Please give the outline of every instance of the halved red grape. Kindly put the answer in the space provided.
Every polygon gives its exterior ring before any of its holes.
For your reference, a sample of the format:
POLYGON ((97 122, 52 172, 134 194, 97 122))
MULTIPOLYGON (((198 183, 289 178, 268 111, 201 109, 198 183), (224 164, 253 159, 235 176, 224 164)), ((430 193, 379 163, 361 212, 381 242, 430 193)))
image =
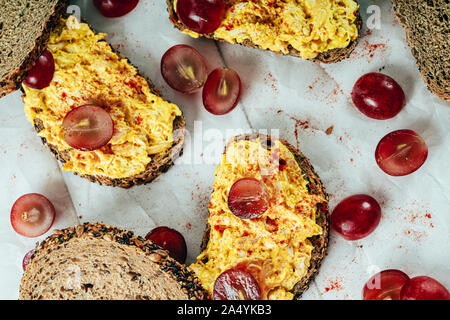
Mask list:
POLYGON ((213 33, 221 24, 226 12, 223 0, 178 0, 176 8, 176 12, 180 20, 188 29, 201 34, 213 33))
POLYGON ((401 290, 400 295, 401 300, 450 300, 450 295, 448 290, 440 283, 436 280, 430 277, 424 276, 420 276, 409 279, 405 284, 401 290))
POLYGON ((45 50, 40 57, 36 60, 35 64, 29 72, 27 78, 22 82, 27 86, 34 89, 40 90, 45 88, 49 86, 53 78, 55 70, 55 64, 54 59, 52 54, 49 50, 45 50))
POLYGON ((363 292, 363 300, 400 300, 400 292, 405 283, 410 279, 403 271, 393 269, 389 269, 380 272, 372 276, 367 282, 364 287, 363 292))
POLYGON ((20 235, 31 238, 41 236, 49 230, 53 224, 55 217, 55 209, 52 203, 43 195, 34 193, 24 195, 18 199, 16 201, 12 207, 10 218, 13 229, 20 235))
POLYGON ((372 196, 361 194, 357 194, 344 199, 334 209, 331 216, 331 225, 335 231, 347 240, 358 240, 367 236, 375 230, 379 223, 381 218, 381 209, 377 201, 372 196))
POLYGON ((26 268, 35 252, 34 248, 33 250, 31 250, 24 256, 22 264, 22 265, 24 272, 26 268))
POLYGON ((125 15, 132 11, 137 5, 139 2, 139 0, 94 0, 94 4, 103 16, 107 17, 112 18, 120 17, 125 15))
POLYGON ((173 229, 166 227, 157 227, 150 232, 146 236, 147 239, 153 241, 157 245, 169 251, 169 255, 180 263, 184 263, 186 259, 187 253, 187 248, 185 240, 181 233, 173 229))
POLYGON ((170 87, 185 94, 191 94, 199 90, 204 85, 208 75, 207 72, 207 68, 203 58, 199 52, 193 48, 187 45, 176 45, 169 49, 163 56, 161 62, 161 72, 163 77, 170 87))
POLYGON ((383 120, 392 118, 398 114, 406 104, 405 94, 403 90, 397 82, 389 76, 379 73, 372 72, 365 75, 358 79, 354 86, 351 96, 356 107, 364 114, 369 117, 374 119, 383 120))
POLYGON ((112 138, 114 131, 114 123, 109 113, 100 106, 92 105, 84 105, 70 111, 65 117, 62 125, 64 132, 64 139, 68 145, 76 149, 84 151, 90 151, 98 149, 107 144, 112 138))
POLYGON ((390 133, 381 139, 376 149, 375 154, 376 161, 379 167, 386 173, 392 176, 402 176, 410 174, 419 169, 423 165, 427 158, 428 154, 428 148, 424 140, 415 132, 411 130, 398 130, 390 133))
POLYGON ((203 102, 206 110, 215 115, 222 115, 231 112, 236 106, 239 100, 241 93, 241 81, 239 76, 236 71, 228 68, 218 68, 209 75, 203 90, 203 102))
POLYGON ((213 291, 213 295, 215 300, 261 300, 261 291, 257 281, 249 272, 239 269, 229 269, 218 276, 215 282, 213 291))
POLYGON ((234 183, 229 191, 228 200, 228 204, 229 208, 233 214, 243 219, 253 219, 258 217, 264 213, 268 209, 270 197, 269 192, 263 182, 260 181, 254 178, 242 178, 234 183))

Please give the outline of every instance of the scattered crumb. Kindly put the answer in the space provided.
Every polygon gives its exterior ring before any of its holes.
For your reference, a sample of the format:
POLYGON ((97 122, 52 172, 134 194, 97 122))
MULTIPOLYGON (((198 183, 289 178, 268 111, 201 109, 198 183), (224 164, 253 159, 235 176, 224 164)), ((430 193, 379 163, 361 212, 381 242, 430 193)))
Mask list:
POLYGON ((334 126, 333 125, 331 126, 330 127, 326 129, 325 133, 328 135, 331 135, 334 129, 334 126))

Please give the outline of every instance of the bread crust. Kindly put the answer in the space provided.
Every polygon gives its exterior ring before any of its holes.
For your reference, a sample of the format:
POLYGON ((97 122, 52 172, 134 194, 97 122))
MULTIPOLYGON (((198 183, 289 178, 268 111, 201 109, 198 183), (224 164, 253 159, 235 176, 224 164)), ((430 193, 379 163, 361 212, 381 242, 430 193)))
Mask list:
POLYGON ((51 32, 60 24, 60 18, 66 14, 70 1, 71 0, 59 0, 51 17, 50 15, 40 36, 36 41, 35 47, 33 49, 24 60, 21 66, 8 77, 0 82, 0 98, 19 89, 20 89, 22 83, 26 78, 29 70, 33 67, 35 62, 45 49, 51 32))
POLYGON ((409 26, 406 22, 405 17, 401 14, 400 9, 401 4, 397 3, 397 0, 392 0, 395 15, 397 19, 400 24, 404 29, 406 33, 406 39, 408 44, 411 48, 412 54, 416 60, 417 65, 421 75, 429 90, 437 96, 443 100, 450 101, 450 92, 443 87, 440 86, 428 76, 426 70, 422 66, 419 58, 417 46, 424 45, 424 41, 419 41, 415 39, 412 31, 409 26))
MULTIPOLYGON (((180 285, 184 293, 192 300, 204 300, 209 298, 209 294, 204 290, 194 272, 185 265, 181 264, 170 257, 169 252, 154 244, 152 241, 136 235, 132 232, 115 227, 98 223, 85 223, 85 224, 67 228, 62 230, 54 230, 53 234, 43 241, 37 246, 31 259, 29 265, 33 264, 33 260, 41 252, 48 252, 52 250, 57 250, 59 246, 76 238, 80 238, 103 239, 107 241, 113 241, 123 245, 130 246, 144 253, 149 259, 153 263, 157 264, 163 272, 167 273, 175 279, 180 285)), ((31 285, 32 275, 26 271, 32 268, 27 268, 21 280, 19 295, 21 300, 30 298, 27 293, 26 287, 31 285)))
MULTIPOLYGON (((355 48, 359 39, 360 35, 360 31, 362 26, 362 20, 358 9, 356 13, 356 18, 355 23, 357 27, 358 31, 358 38, 351 42, 347 47, 343 48, 329 50, 325 52, 320 53, 317 57, 311 60, 311 61, 328 64, 329 63, 335 63, 347 58, 355 48)), ((168 8, 169 17, 171 22, 175 27, 181 31, 186 29, 183 24, 180 23, 178 18, 173 4, 175 0, 166 0, 168 8)), ((275 54, 282 55, 288 55, 292 56, 301 58, 300 52, 290 46, 288 54, 286 54, 280 51, 272 51, 268 49, 262 49, 257 45, 249 40, 245 40, 241 45, 248 47, 274 52, 275 54)), ((222 39, 214 37, 214 34, 204 34, 203 37, 221 42, 229 43, 222 39)))
MULTIPOLYGON (((73 172, 74 174, 86 179, 91 182, 97 183, 101 185, 114 187, 129 188, 133 186, 149 183, 163 173, 167 172, 174 164, 174 162, 183 152, 184 139, 186 131, 185 124, 185 118, 182 116, 178 116, 174 119, 173 126, 173 139, 174 141, 172 147, 167 150, 163 153, 157 154, 152 157, 152 161, 149 163, 144 171, 130 177, 116 179, 105 176, 93 175, 83 175, 73 172)), ((70 161, 70 156, 68 152, 59 150, 55 145, 48 143, 46 139, 41 137, 42 141, 62 164, 70 161)), ((148 84, 151 92, 157 96, 162 97, 161 93, 156 88, 150 80, 144 77, 148 84)), ((36 117, 34 124, 35 129, 38 133, 45 128, 42 120, 36 117)), ((126 58, 116 50, 108 43, 111 49, 122 58, 126 58)), ((143 76, 139 72, 139 76, 143 76)), ((130 64, 131 62, 127 59, 130 64)))
MULTIPOLYGON (((314 248, 311 255, 310 265, 306 274, 294 287, 292 291, 294 295, 294 300, 300 299, 302 294, 308 289, 310 284, 318 273, 322 261, 325 256, 329 241, 330 221, 330 215, 328 207, 328 195, 324 186, 310 162, 300 151, 285 140, 281 139, 275 139, 269 136, 258 134, 245 134, 232 138, 227 145, 235 141, 246 140, 252 141, 259 138, 262 145, 270 148, 273 141, 278 140, 289 149, 294 156, 303 174, 305 179, 309 182, 308 187, 310 193, 316 195, 322 196, 326 201, 317 205, 316 222, 323 230, 322 234, 309 239, 314 248)), ((211 228, 207 222, 201 246, 201 251, 206 250, 209 239, 211 228)))

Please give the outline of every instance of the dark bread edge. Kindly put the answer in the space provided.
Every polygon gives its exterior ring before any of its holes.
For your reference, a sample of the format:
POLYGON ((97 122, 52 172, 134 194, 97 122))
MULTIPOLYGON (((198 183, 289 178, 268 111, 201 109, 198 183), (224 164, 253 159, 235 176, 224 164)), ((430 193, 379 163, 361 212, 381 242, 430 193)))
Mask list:
MULTIPOLYGON (((151 262, 158 264, 161 269, 172 276, 180 285, 182 289, 188 296, 192 300, 204 300, 209 298, 209 294, 204 290, 194 272, 185 265, 178 262, 170 257, 168 252, 155 244, 151 241, 139 236, 135 236, 133 232, 124 230, 119 228, 98 223, 85 223, 85 224, 67 228, 62 230, 54 230, 54 233, 38 245, 29 263, 32 264, 35 257, 42 251, 49 249, 57 249, 58 246, 67 242, 75 238, 88 238, 103 239, 107 241, 114 241, 122 245, 133 246, 138 250, 142 251, 148 257, 151 262)), ((22 288, 25 284, 28 267, 21 280, 20 293, 20 299, 26 299, 22 290, 22 288)))
MULTIPOLYGON (((330 213, 328 207, 328 195, 324 186, 310 162, 299 150, 283 139, 277 139, 284 145, 285 145, 294 156, 308 182, 308 187, 311 194, 324 196, 325 202, 317 205, 316 223, 321 227, 323 231, 321 235, 315 236, 309 239, 314 248, 311 255, 310 265, 306 275, 293 287, 294 300, 300 299, 302 294, 308 289, 310 284, 318 273, 322 261, 326 254, 329 239, 330 223, 330 213)), ((274 138, 268 136, 257 134, 245 134, 233 138, 226 144, 228 145, 234 141, 247 140, 254 140, 259 137, 263 146, 270 147, 274 138)), ((210 225, 206 223, 206 229, 203 236, 201 247, 201 251, 205 250, 209 241, 210 231, 210 225)))
MULTIPOLYGON (((356 13, 356 18, 355 23, 358 29, 358 38, 351 42, 347 47, 343 48, 338 48, 326 51, 321 53, 315 58, 310 61, 324 63, 335 63, 340 61, 349 57, 351 53, 355 48, 357 44, 358 40, 360 36, 360 32, 362 25, 362 20, 358 9, 356 13)), ((173 5, 173 0, 166 0, 168 8, 169 17, 171 22, 175 27, 181 31, 187 29, 180 23, 173 5)), ((271 51, 272 52, 279 55, 288 55, 301 58, 300 52, 290 46, 289 54, 285 54, 281 52, 277 52, 271 51)), ((241 45, 266 51, 270 51, 267 49, 260 49, 257 45, 250 41, 246 39, 241 45)), ((215 38, 213 34, 201 35, 206 38, 215 40, 216 41, 228 43, 228 42, 222 39, 215 38)))
MULTIPOLYGON (((149 183, 163 173, 167 172, 174 164, 174 162, 183 152, 184 139, 186 131, 185 124, 185 118, 182 116, 177 116, 174 120, 173 124, 174 142, 171 148, 170 148, 163 153, 153 156, 151 161, 143 172, 137 174, 130 177, 115 179, 104 176, 88 175, 81 175, 74 172, 74 174, 86 179, 91 182, 97 183, 101 185, 114 187, 129 188, 133 186, 149 183)), ((43 144, 47 146, 57 159, 63 163, 63 164, 70 160, 70 154, 66 151, 60 151, 56 146, 49 144, 45 138, 41 138, 43 144)), ((144 78, 148 82, 151 92, 157 96, 162 97, 161 93, 156 88, 151 81, 140 74, 137 67, 138 74, 144 78)), ((42 120, 37 118, 35 120, 34 127, 38 133, 45 128, 42 120)), ((108 43, 111 49, 122 58, 127 59, 130 64, 132 64, 127 58, 118 52, 108 43)), ((94 30, 91 25, 91 29, 94 30)))
POLYGON ((396 2, 396 0, 392 0, 394 12, 398 22, 402 26, 405 31, 406 35, 406 40, 411 49, 412 54, 414 57, 420 73, 425 83, 430 91, 443 100, 450 101, 450 93, 445 91, 445 89, 438 86, 428 77, 426 73, 423 69, 416 53, 417 50, 416 47, 418 43, 412 39, 411 31, 405 21, 403 16, 400 13, 399 7, 396 2))
POLYGON ((22 83, 26 78, 29 70, 33 67, 36 60, 42 53, 45 49, 51 32, 60 24, 60 19, 66 12, 70 2, 70 0, 59 0, 52 15, 48 17, 48 19, 40 36, 36 41, 35 47, 27 55, 19 69, 15 71, 7 78, 0 82, 0 98, 19 89, 20 89, 22 83))

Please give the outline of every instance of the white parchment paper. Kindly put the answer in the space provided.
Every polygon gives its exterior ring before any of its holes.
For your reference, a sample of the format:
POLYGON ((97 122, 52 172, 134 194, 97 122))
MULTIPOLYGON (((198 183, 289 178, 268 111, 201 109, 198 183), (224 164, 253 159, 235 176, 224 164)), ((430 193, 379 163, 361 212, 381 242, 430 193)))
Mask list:
MULTIPOLYGON (((303 299, 360 299, 363 285, 372 274, 385 268, 399 268, 411 276, 426 275, 434 277, 450 288, 450 243, 449 239, 450 217, 450 138, 447 132, 450 121, 450 105, 432 95, 423 83, 405 39, 405 34, 394 18, 390 2, 386 0, 374 2, 381 8, 381 28, 368 31, 365 25, 359 45, 349 59, 336 64, 322 65, 291 57, 284 57, 244 47, 191 38, 174 29, 168 20, 165 1, 143 0, 133 12, 123 18, 109 19, 101 17, 89 1, 72 1, 80 6, 82 15, 95 29, 110 34, 108 40, 137 66, 146 77, 150 78, 167 98, 180 106, 186 118, 190 138, 181 162, 150 184, 126 190, 95 185, 60 169, 59 164, 42 144, 25 117, 19 91, 0 100, 0 249, 0 299, 17 299, 24 255, 49 233, 38 239, 27 239, 16 234, 11 227, 9 217, 11 206, 18 197, 29 192, 43 193, 54 203, 58 214, 54 228, 62 228, 85 222, 101 222, 122 227, 143 235, 159 224, 178 229, 185 237, 188 245, 188 263, 193 262, 199 251, 215 169, 223 143, 211 142, 204 133, 211 129, 224 136, 232 129, 242 130, 277 129, 281 137, 298 146, 310 159, 329 191, 331 209, 344 197, 357 193, 368 193, 377 198, 383 208, 383 218, 377 230, 368 237, 356 242, 347 242, 332 231, 328 254, 314 283, 306 293, 303 299), (192 45, 204 55, 211 70, 220 66, 232 67, 240 73, 244 89, 241 103, 231 114, 218 117, 204 111, 200 95, 187 96, 177 93, 166 85, 159 71, 161 56, 170 46, 181 43, 192 45), (385 121, 370 120, 351 105, 350 92, 354 83, 361 75, 372 71, 380 71, 394 77, 404 89, 407 97, 407 106, 396 118, 385 121), (374 151, 379 140, 390 131, 407 128, 417 131, 429 145, 429 158, 420 170, 408 176, 394 178, 383 173, 375 164, 374 151)), ((373 5, 373 1, 361 1, 361 12, 365 20, 368 5, 373 5)))

